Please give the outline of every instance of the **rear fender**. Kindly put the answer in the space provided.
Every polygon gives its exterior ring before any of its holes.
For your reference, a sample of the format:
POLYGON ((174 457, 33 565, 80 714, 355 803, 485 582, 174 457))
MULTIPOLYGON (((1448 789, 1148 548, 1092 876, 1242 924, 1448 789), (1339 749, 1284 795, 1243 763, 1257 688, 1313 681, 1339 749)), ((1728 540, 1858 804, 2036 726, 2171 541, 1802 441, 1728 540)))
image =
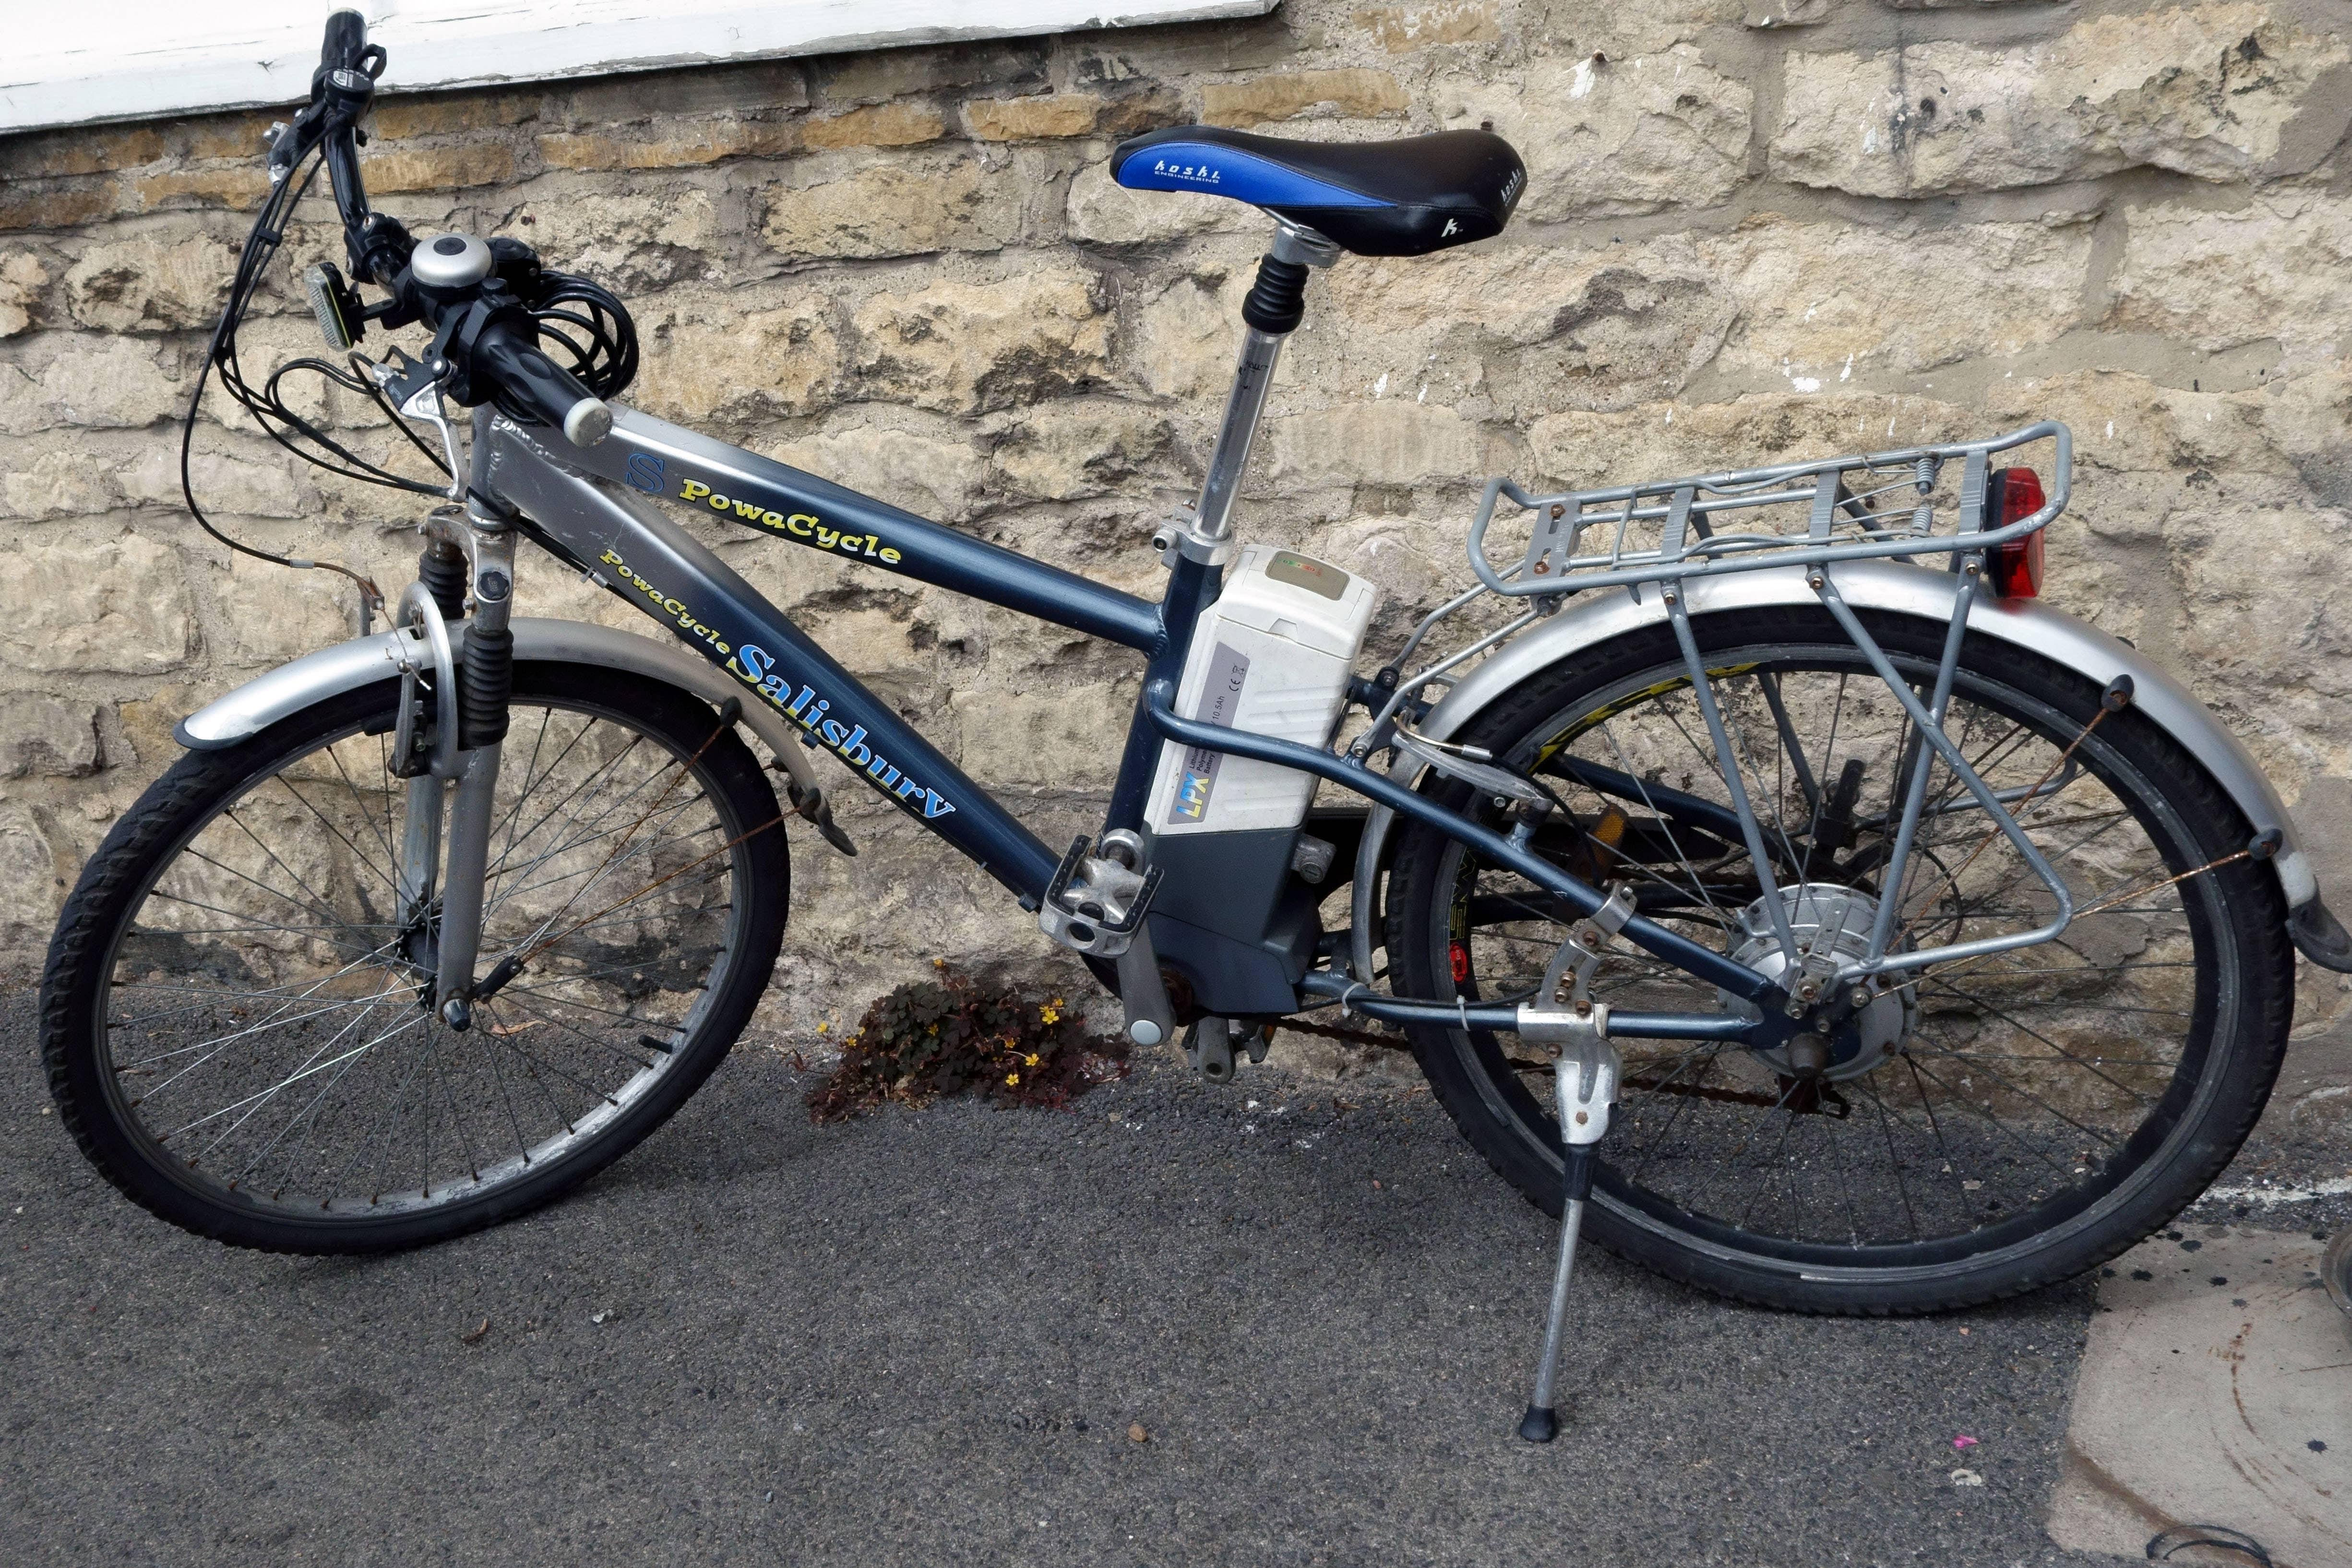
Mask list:
MULTIPOLYGON (((1980 593, 1970 606, 1969 629, 2038 653, 2104 686, 2126 674, 2134 683, 2134 706, 2196 756, 2260 835, 2278 832, 2277 849, 2271 861, 2290 910, 2301 910, 2320 896, 2315 875, 2282 800, 2243 744, 2174 679, 2126 644, 2037 599, 1999 599, 1980 593)), ((1653 584, 1635 590, 1605 590, 1585 596, 1500 648, 1449 690, 1417 729, 1433 739, 1449 739, 1527 679, 1585 649, 1667 618, 1659 588, 1653 584)), ((1851 606, 1948 623, 1953 601, 1953 579, 1945 572, 1889 561, 1842 563, 1829 569, 1840 593, 1851 606)), ((1693 616, 1764 606, 1820 604, 1801 569, 1791 566, 1686 580, 1687 606, 1693 616)), ((1393 813, 1374 806, 1359 847, 1354 879, 1353 961, 1358 979, 1370 975, 1378 879, 1392 844, 1393 813)))

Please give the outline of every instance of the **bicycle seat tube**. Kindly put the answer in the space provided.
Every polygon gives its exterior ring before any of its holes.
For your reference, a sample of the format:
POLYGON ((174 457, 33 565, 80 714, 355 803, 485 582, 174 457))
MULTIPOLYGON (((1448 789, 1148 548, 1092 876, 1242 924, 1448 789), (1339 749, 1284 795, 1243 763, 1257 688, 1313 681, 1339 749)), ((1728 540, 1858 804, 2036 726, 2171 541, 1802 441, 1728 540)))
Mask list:
POLYGON ((1303 314, 1303 289, 1308 268, 1331 265, 1339 253, 1336 245, 1312 232, 1284 222, 1272 247, 1260 262, 1257 279, 1242 307, 1246 329, 1224 415, 1191 523, 1180 536, 1179 548, 1185 558, 1211 565, 1222 564, 1232 553, 1232 514, 1258 423, 1285 339, 1297 325, 1303 314))

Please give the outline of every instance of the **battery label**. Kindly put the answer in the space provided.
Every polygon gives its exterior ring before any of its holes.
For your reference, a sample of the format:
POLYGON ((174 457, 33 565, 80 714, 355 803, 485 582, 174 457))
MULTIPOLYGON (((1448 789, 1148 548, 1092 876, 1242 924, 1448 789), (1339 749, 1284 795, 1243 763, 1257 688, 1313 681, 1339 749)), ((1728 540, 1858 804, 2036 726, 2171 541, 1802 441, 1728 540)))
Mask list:
MULTIPOLYGON (((1193 717, 1197 721, 1222 727, 1232 727, 1251 663, 1249 658, 1220 641, 1214 647, 1207 682, 1193 717)), ((1168 825, 1198 824, 1205 820, 1223 752, 1195 747, 1186 749, 1167 821, 1168 825)))

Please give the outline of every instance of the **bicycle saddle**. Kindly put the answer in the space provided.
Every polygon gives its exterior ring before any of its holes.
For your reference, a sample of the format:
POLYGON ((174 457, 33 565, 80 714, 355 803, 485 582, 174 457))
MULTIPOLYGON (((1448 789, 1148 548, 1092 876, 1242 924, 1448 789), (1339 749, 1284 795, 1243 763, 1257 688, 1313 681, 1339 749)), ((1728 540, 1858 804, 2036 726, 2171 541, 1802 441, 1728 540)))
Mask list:
POLYGON ((1375 142, 1322 143, 1285 140, 1198 124, 1148 132, 1122 142, 1113 153, 1113 178, 1130 189, 1205 192, 1251 203, 1294 223, 1315 229, 1349 251, 1368 256, 1419 255, 1496 235, 1503 229, 1527 184, 1524 163, 1507 142, 1486 132, 1457 131, 1375 142))

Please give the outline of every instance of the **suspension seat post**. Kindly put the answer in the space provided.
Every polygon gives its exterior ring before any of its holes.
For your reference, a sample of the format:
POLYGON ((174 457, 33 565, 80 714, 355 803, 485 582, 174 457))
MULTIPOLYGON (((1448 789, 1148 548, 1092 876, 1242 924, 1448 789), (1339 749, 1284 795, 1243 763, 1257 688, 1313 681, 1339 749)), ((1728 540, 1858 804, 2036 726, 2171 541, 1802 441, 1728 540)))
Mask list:
POLYGON ((1284 342, 1303 320, 1305 284, 1312 268, 1331 265, 1340 254, 1338 247, 1316 233, 1284 222, 1270 249, 1261 258, 1257 277, 1242 307, 1245 331, 1222 424, 1192 517, 1180 534, 1177 546, 1184 557, 1210 566, 1222 565, 1233 552, 1232 516, 1252 447, 1284 342))

